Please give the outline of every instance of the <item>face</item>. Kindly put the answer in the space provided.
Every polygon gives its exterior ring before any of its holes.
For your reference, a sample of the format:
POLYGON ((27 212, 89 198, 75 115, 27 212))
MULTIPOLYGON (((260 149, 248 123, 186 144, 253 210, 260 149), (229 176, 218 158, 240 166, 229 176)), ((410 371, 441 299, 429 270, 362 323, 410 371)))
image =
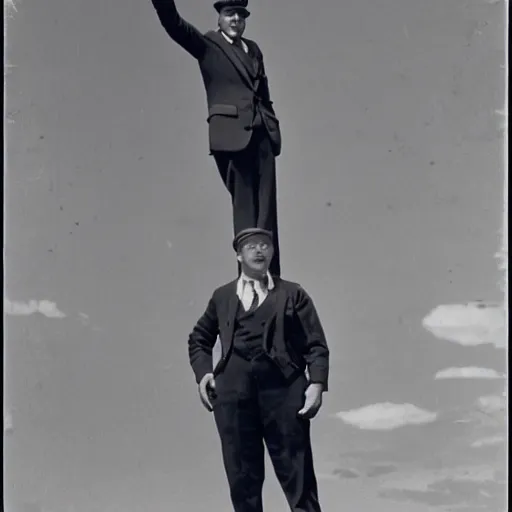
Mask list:
POLYGON ((265 236, 254 236, 246 240, 238 252, 237 259, 241 263, 242 269, 247 275, 263 275, 267 273, 270 263, 272 259, 274 250, 271 241, 265 236))
POLYGON ((231 8, 226 8, 221 10, 218 21, 219 29, 232 39, 236 39, 241 37, 245 30, 246 24, 246 19, 242 10, 231 8))

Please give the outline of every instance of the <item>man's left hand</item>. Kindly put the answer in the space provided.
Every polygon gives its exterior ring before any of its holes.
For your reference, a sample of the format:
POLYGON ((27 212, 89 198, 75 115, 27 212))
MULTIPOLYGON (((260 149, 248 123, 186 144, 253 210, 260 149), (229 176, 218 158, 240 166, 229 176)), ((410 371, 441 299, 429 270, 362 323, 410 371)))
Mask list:
POLYGON ((323 385, 318 383, 310 383, 305 392, 305 402, 303 408, 298 412, 299 416, 305 419, 311 419, 316 415, 322 404, 322 399, 323 385))

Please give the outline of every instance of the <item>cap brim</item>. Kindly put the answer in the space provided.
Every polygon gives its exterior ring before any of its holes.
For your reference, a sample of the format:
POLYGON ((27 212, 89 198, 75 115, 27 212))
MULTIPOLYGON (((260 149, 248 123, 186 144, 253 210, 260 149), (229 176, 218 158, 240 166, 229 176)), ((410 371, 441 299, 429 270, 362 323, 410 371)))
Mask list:
POLYGON ((219 14, 224 10, 236 11, 237 12, 243 16, 244 18, 248 18, 251 14, 249 10, 248 11, 245 7, 237 6, 214 6, 217 11, 219 14))
POLYGON ((239 12, 244 18, 248 18, 250 15, 251 14, 250 11, 245 8, 241 7, 243 8, 236 8, 235 10, 239 12))
POLYGON ((239 236, 235 237, 232 244, 234 251, 238 252, 245 243, 250 239, 256 237, 260 237, 262 236, 268 239, 271 244, 273 244, 273 237, 271 232, 253 232, 251 233, 245 233, 239 236))

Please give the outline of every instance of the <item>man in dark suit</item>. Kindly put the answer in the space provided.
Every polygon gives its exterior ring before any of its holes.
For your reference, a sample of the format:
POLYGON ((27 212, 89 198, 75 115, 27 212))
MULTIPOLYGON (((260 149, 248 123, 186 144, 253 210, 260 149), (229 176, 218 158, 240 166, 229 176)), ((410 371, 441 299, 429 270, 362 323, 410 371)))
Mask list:
POLYGON ((316 415, 322 403, 322 394, 328 388, 329 352, 323 329, 311 298, 301 286, 271 275, 268 270, 273 254, 272 233, 258 228, 241 231, 232 242, 243 271, 239 278, 215 290, 204 313, 189 336, 189 356, 203 405, 213 413, 221 441, 223 459, 235 512, 262 512, 262 488, 264 480, 264 440, 276 473, 292 512, 320 512, 310 439, 310 419, 316 415), (214 369, 211 355, 218 335, 223 353, 214 369))
POLYGON ((213 5, 219 14, 218 30, 202 33, 182 18, 177 11, 174 0, 152 0, 160 21, 170 37, 198 61, 207 95, 210 151, 215 160, 222 179, 232 198, 234 225, 234 232, 254 226, 272 231, 275 255, 270 270, 275 275, 280 275, 280 264, 277 219, 276 165, 275 160, 281 151, 281 137, 279 123, 273 108, 261 51, 255 42, 242 37, 250 13, 247 9, 247 0, 219 0, 213 5))

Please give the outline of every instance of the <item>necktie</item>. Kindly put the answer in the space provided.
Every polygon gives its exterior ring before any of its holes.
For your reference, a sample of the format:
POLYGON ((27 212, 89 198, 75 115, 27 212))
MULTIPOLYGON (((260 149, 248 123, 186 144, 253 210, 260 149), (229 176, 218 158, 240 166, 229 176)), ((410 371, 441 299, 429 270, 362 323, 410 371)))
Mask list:
POLYGON ((244 45, 241 39, 236 39, 238 40, 233 40, 233 47, 246 59, 250 58, 248 53, 244 47, 244 45))
POLYGON ((255 289, 254 281, 250 280, 249 283, 252 289, 253 296, 252 301, 250 307, 248 311, 249 313, 255 311, 257 308, 259 304, 259 298, 257 293, 255 289))
POLYGON ((245 53, 245 51, 243 45, 242 40, 238 38, 239 39, 233 39, 233 46, 241 50, 245 53))

